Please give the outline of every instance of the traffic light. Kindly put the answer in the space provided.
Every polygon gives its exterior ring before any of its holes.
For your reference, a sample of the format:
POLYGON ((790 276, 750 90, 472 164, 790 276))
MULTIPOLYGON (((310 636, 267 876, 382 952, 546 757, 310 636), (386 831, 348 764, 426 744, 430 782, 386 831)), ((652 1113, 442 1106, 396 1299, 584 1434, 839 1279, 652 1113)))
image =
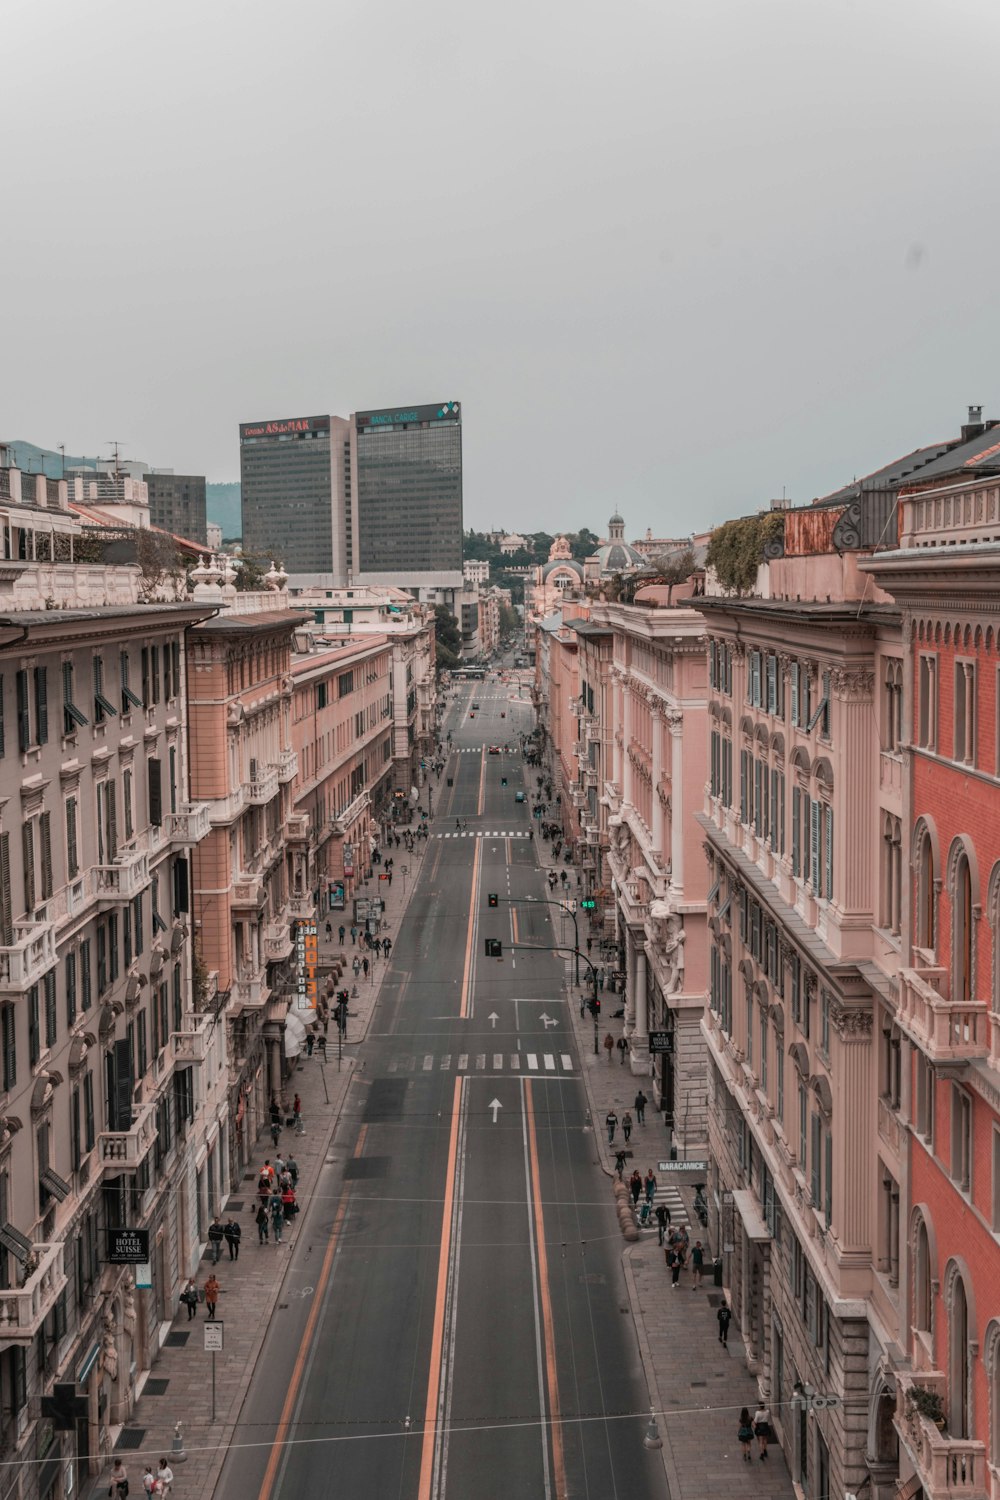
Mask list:
POLYGON ((502 957, 502 944, 500 940, 492 938, 485 938, 485 957, 499 958, 502 957))
POLYGON ((580 904, 582 910, 591 911, 596 909, 596 899, 589 897, 582 899, 580 904))
POLYGON ((501 787, 507 787, 508 783, 506 776, 501 776, 501 787))
POLYGON ((498 893, 490 892, 488 895, 488 906, 492 908, 498 907, 498 893))
POLYGON ((599 997, 595 995, 589 1000, 588 1005, 591 1015, 596 1018, 600 1014, 601 1008, 601 1002, 599 997))

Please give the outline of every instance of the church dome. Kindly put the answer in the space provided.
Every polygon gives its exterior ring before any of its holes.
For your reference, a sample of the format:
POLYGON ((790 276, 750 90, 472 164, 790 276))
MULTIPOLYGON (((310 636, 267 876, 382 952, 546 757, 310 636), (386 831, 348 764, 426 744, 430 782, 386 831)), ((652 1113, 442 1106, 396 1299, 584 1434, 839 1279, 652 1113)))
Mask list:
POLYGON ((555 573, 573 572, 582 583, 584 575, 582 565, 577 561, 571 558, 559 558, 549 562, 543 567, 541 575, 543 583, 555 573))
POLYGON ((646 560, 643 555, 625 541, 625 521, 619 513, 615 512, 609 520, 609 539, 596 549, 599 575, 605 577, 646 566, 646 560))

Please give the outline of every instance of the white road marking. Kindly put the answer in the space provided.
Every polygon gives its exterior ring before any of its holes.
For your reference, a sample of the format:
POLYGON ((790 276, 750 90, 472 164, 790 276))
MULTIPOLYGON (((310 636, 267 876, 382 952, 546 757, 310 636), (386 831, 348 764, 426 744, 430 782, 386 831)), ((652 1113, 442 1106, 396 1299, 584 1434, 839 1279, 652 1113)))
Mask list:
POLYGON ((545 1069, 551 1071, 555 1069, 555 1062, 553 1054, 544 1054, 544 1063, 545 1069))
POLYGON ((466 1070, 468 1066, 468 1054, 460 1054, 458 1061, 458 1070, 466 1070))
POLYGON ((538 1070, 538 1064, 537 1055, 535 1054, 527 1053, 527 1062, 529 1070, 538 1070))
POLYGON ((571 1056, 568 1054, 561 1054, 561 1062, 564 1069, 571 1070, 573 1066, 571 1056))
POLYGON ((423 1061, 423 1070, 428 1071, 433 1068, 434 1060, 433 1055, 425 1055, 423 1061))

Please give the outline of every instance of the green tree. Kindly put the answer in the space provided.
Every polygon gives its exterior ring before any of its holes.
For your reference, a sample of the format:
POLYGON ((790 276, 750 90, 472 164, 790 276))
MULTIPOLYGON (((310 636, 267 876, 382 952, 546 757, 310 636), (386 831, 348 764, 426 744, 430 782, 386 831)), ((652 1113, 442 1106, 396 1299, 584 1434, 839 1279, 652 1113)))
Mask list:
POLYGON ((584 527, 574 535, 568 535, 573 558, 581 561, 592 555, 600 543, 600 538, 588 528, 584 527))
POLYGON ((235 589, 239 592, 259 592, 265 590, 264 576, 271 568, 271 558, 260 554, 244 553, 240 560, 241 565, 236 571, 235 589))
POLYGON ((436 666, 438 671, 449 670, 458 665, 461 659, 461 634, 457 618, 444 604, 435 605, 435 622, 436 666))
POLYGON ((680 552, 675 552, 654 560, 652 565, 657 569, 663 581, 668 587, 668 608, 672 603, 672 589, 676 584, 686 581, 694 570, 696 565, 696 556, 694 550, 689 547, 680 552))

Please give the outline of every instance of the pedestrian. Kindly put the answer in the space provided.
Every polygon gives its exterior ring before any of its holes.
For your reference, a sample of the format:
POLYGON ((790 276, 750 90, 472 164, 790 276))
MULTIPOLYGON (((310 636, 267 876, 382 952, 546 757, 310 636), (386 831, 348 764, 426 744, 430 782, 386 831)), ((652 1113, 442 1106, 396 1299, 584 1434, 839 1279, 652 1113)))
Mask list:
POLYGON ((280 1121, 272 1120, 270 1127, 270 1131, 273 1143, 276 1147, 278 1143, 281 1128, 280 1121))
POLYGON ((298 1211, 298 1206, 296 1202, 295 1195, 290 1183, 281 1193, 283 1217, 285 1222, 290 1223, 298 1211))
POLYGON ((306 1053, 307 1057, 312 1057, 318 1029, 315 1022, 310 1028, 306 1035, 306 1053))
POLYGON ((719 1325, 719 1340, 726 1348, 728 1344, 728 1332, 732 1316, 731 1311, 725 1303, 718 1309, 717 1318, 719 1325))
POLYGON ((651 1205, 654 1201, 657 1184, 657 1179, 651 1166, 647 1172, 644 1183, 646 1201, 651 1205))
POLYGON ((744 1406, 740 1411, 737 1437, 742 1446, 744 1461, 752 1461, 751 1448, 754 1432, 748 1408, 744 1406))
POLYGON ((332 926, 329 920, 325 923, 325 932, 327 941, 332 940, 332 926))
POLYGON ((229 1249, 230 1261, 238 1260, 240 1244, 242 1233, 241 1227, 237 1221, 231 1218, 224 1227, 225 1238, 229 1249))
POLYGON ((634 1104, 636 1118, 639 1124, 644 1124, 644 1113, 646 1105, 648 1101, 641 1088, 635 1097, 634 1104))
POLYGON ((623 1175, 624 1167, 626 1163, 628 1154, 623 1149, 616 1152, 616 1169, 619 1180, 623 1180, 623 1175))
POLYGON ((612 1062, 614 1046, 614 1040, 610 1032, 606 1034, 603 1044, 610 1064, 612 1062))
POLYGON ((298 1177, 299 1173, 297 1164, 291 1154, 286 1163, 287 1170, 291 1178, 293 1187, 297 1186, 298 1177))
POLYGON ((361 969, 361 961, 359 957, 355 955, 352 966, 355 979, 357 979, 361 969))
POLYGON ((277 1123, 280 1125, 281 1117, 281 1106, 276 1096, 272 1096, 269 1108, 270 1119, 272 1124, 277 1123))
POLYGON ((325 1064, 326 1058, 326 1054, 327 1040, 326 1035, 322 1032, 318 1032, 316 1039, 316 1043, 321 1057, 325 1064))
POLYGON ((268 1241, 268 1229, 269 1221, 268 1210, 263 1200, 259 1205, 255 1220, 258 1229, 259 1245, 268 1241))
POLYGON ((392 879, 392 873, 391 869, 387 871, 387 882, 390 889, 391 889, 392 879))
POLYGON ((693 1290, 700 1289, 704 1260, 704 1251, 700 1240, 696 1240, 691 1252, 693 1281, 693 1290))
POLYGON ((293 1100, 292 1113, 293 1120, 296 1132, 301 1134, 301 1101, 300 1096, 296 1093, 293 1100))
POLYGON ((217 1302, 220 1289, 220 1285, 216 1276, 214 1270, 207 1279, 204 1288, 207 1313, 207 1319, 215 1319, 217 1302))
POLYGON ((387 959, 392 949, 392 941, 388 936, 383 939, 383 950, 385 956, 387 959))
POLYGON ((350 929, 350 933, 352 945, 356 944, 357 932, 357 927, 353 924, 350 929))
POLYGON ((618 1118, 612 1107, 607 1114, 605 1122, 607 1130, 609 1145, 613 1144, 614 1138, 618 1123, 618 1118))
POLYGON ((622 1118, 622 1126, 625 1142, 628 1144, 633 1126, 631 1114, 626 1110, 622 1118))
POLYGON ((181 1294, 180 1299, 187 1309, 188 1322, 194 1319, 198 1301, 198 1292, 194 1278, 190 1278, 181 1294))
POLYGON ((217 1214, 208 1228, 208 1236, 212 1257, 213 1264, 217 1264, 220 1258, 224 1235, 224 1229, 220 1218, 217 1214))
POLYGON ((620 1057, 620 1064, 624 1067, 625 1058, 628 1048, 628 1044, 624 1036, 623 1036, 618 1039, 617 1046, 620 1057))
POLYGON ((770 1415, 769 1410, 764 1401, 760 1400, 753 1415, 754 1432, 758 1439, 759 1459, 764 1461, 767 1457, 770 1432, 770 1415))
POLYGON ((589 956, 592 950, 592 937, 588 936, 586 940, 586 950, 589 956))
POLYGON ((366 979, 369 977, 370 963, 367 957, 362 960, 362 967, 364 975, 366 979))
POLYGON ((672 1288, 676 1286, 679 1276, 679 1263, 676 1250, 672 1244, 669 1243, 665 1248, 665 1258, 667 1269, 670 1271, 672 1288))
POLYGON ((658 1230, 658 1243, 661 1248, 663 1246, 666 1229, 669 1222, 669 1211, 666 1205, 662 1203, 655 1206, 655 1215, 657 1220, 658 1230))
POLYGON ((340 923, 338 930, 340 946, 343 948, 346 930, 344 925, 340 923))
POLYGON ((173 1472, 166 1457, 162 1457, 159 1462, 157 1477, 160 1487, 160 1493, 164 1496, 169 1496, 173 1490, 171 1489, 174 1478, 173 1472))
POLYGON ((115 1459, 111 1474, 111 1482, 109 1493, 113 1500, 125 1500, 128 1494, 128 1486, 127 1471, 121 1459, 115 1459))
POLYGON ((276 1190, 272 1195, 270 1201, 271 1224, 276 1245, 281 1243, 281 1231, 284 1218, 282 1198, 280 1192, 276 1190))
POLYGON ((158 1483, 152 1471, 152 1467, 147 1464, 144 1470, 142 1482, 142 1486, 146 1495, 155 1495, 158 1491, 158 1483))
POLYGON ((642 1192, 642 1177, 636 1168, 631 1174, 629 1186, 634 1206, 638 1206, 639 1198, 642 1192))

